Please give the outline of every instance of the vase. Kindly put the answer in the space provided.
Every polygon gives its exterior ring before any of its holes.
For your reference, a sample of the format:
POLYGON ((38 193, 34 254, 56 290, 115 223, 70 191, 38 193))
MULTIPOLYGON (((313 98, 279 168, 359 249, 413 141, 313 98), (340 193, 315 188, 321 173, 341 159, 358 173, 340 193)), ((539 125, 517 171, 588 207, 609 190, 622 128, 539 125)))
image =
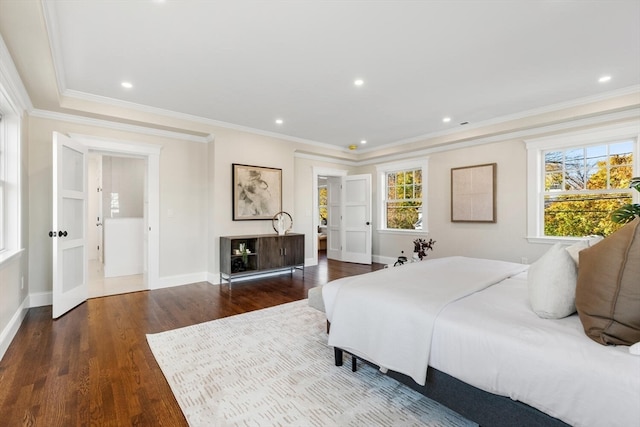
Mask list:
POLYGON ((412 258, 412 262, 416 262, 421 260, 420 259, 418 253, 419 252, 413 252, 412 258))

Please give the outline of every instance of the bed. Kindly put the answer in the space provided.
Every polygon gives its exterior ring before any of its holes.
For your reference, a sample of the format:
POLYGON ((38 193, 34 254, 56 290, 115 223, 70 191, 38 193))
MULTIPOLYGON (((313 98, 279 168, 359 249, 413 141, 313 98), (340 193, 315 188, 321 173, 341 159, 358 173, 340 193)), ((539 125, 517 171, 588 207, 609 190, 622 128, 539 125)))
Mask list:
MULTIPOLYGON (((322 292, 328 320, 331 325, 329 344, 336 349, 336 364, 341 364, 342 350, 372 364, 427 396, 439 401, 481 425, 513 425, 640 426, 640 356, 631 354, 627 345, 604 346, 587 337, 578 313, 557 319, 542 318, 532 309, 527 266, 507 262, 460 257, 448 257, 428 260, 334 281, 324 286, 322 292), (437 302, 425 304, 435 290, 437 302)), ((555 253, 548 256, 557 262, 558 257, 555 253)))

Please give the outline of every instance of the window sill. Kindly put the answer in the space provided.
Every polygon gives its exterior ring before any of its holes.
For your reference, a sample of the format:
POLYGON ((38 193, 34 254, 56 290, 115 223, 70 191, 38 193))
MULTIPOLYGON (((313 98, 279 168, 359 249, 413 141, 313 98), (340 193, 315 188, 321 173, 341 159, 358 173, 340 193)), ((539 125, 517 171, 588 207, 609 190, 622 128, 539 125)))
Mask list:
POLYGON ((589 238, 587 236, 583 237, 565 237, 543 236, 528 236, 526 240, 530 243, 544 244, 548 244, 552 245, 558 243, 566 245, 570 245, 582 240, 589 238))
POLYGON ((381 234, 386 234, 407 235, 426 235, 430 232, 427 230, 412 230, 390 229, 377 229, 376 231, 381 234))
POLYGON ((25 249, 23 247, 22 249, 14 250, 9 250, 1 252, 0 253, 0 268, 2 268, 7 264, 16 258, 20 256, 25 249))

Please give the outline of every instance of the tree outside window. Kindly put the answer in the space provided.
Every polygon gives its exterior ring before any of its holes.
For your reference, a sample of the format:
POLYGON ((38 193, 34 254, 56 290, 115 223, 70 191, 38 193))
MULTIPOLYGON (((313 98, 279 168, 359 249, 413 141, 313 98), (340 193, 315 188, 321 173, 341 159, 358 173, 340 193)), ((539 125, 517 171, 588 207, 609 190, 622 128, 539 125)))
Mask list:
POLYGON ((318 188, 318 195, 319 217, 319 225, 327 225, 328 213, 327 205, 328 203, 328 189, 325 185, 318 188))
POLYGON ((385 176, 385 198, 386 228, 391 229, 421 229, 422 201, 422 193, 423 187, 422 172, 421 168, 387 172, 385 176))
POLYGON ((609 235, 623 225, 611 221, 611 213, 619 207, 632 201, 632 191, 629 186, 633 173, 633 162, 634 140, 613 143, 559 150, 549 150, 544 152, 544 190, 542 195, 544 199, 544 235, 549 236, 570 236, 577 237, 594 234, 609 235))

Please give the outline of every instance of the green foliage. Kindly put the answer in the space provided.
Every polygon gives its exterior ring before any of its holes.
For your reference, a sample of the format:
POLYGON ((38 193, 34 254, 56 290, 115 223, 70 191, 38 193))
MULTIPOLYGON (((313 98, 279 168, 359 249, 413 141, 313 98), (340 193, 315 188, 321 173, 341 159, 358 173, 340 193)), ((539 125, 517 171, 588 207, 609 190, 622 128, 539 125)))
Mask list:
POLYGON ((415 229, 414 224, 418 223, 419 214, 422 204, 422 173, 421 169, 400 171, 387 174, 387 205, 386 209, 387 227, 397 229, 415 229))
MULTIPOLYGON (((640 216, 640 204, 627 203, 614 211, 611 216, 612 221, 619 224, 625 224, 640 216)), ((640 193, 640 177, 635 177, 630 180, 629 187, 634 189, 640 193)))
POLYGON ((570 236, 577 237, 596 234, 608 236, 623 225, 617 218, 633 214, 639 216, 640 206, 631 204, 631 196, 617 193, 603 193, 599 190, 627 188, 631 183, 636 182, 636 190, 640 183, 640 178, 632 178, 632 154, 613 155, 609 157, 609 164, 604 160, 595 161, 591 164, 585 163, 579 152, 574 159, 560 152, 547 153, 545 161, 545 187, 547 191, 560 190, 576 190, 573 194, 560 193, 548 195, 545 199, 544 218, 544 226, 545 236, 570 236), (564 172, 561 163, 564 162, 564 172))

